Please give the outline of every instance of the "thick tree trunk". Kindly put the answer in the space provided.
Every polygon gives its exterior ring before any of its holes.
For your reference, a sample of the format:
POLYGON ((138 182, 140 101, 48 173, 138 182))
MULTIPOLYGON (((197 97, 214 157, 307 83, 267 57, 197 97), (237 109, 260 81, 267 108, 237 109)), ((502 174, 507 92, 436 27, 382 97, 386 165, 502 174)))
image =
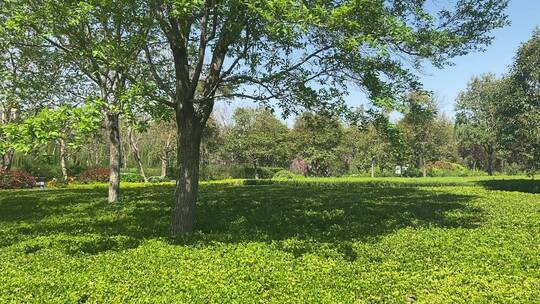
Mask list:
POLYGON ((487 167, 488 175, 491 176, 493 175, 493 168, 494 154, 494 150, 492 146, 489 146, 487 149, 487 167))
POLYGON ((121 155, 121 146, 119 124, 119 114, 107 114, 107 127, 109 134, 109 143, 110 147, 109 163, 110 167, 109 184, 108 201, 111 203, 117 202, 119 198, 120 186, 120 177, 121 155))
POLYGON ((202 133, 202 124, 196 117, 193 112, 188 110, 180 110, 177 114, 177 180, 171 224, 171 232, 172 236, 189 233, 193 232, 194 215, 198 192, 200 153, 202 133))
POLYGON ((133 154, 135 160, 138 168, 139 174, 143 177, 144 181, 144 182, 148 182, 148 179, 145 173, 143 165, 141 160, 140 153, 136 141, 134 137, 133 131, 130 127, 129 130, 129 140, 130 144, 133 154))
POLYGON ((67 163, 66 158, 67 160, 67 154, 65 142, 63 139, 59 139, 60 153, 60 164, 62 175, 63 180, 66 181, 68 180, 67 163))

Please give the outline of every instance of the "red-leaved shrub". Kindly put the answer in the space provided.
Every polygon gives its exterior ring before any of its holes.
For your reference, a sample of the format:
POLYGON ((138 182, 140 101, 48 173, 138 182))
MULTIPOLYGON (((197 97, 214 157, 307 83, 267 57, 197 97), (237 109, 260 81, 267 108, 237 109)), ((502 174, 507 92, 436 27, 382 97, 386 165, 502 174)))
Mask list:
POLYGON ((109 168, 93 168, 85 171, 79 175, 78 181, 83 183, 100 182, 108 182, 109 180, 109 176, 110 172, 109 168))
POLYGON ((36 186, 36 181, 34 177, 28 173, 24 171, 13 170, 9 171, 5 170, 0 170, 0 189, 14 189, 31 188, 36 186))
POLYGON ((299 158, 295 158, 292 162, 290 166, 290 169, 294 172, 298 174, 305 175, 311 170, 310 165, 304 160, 299 158))

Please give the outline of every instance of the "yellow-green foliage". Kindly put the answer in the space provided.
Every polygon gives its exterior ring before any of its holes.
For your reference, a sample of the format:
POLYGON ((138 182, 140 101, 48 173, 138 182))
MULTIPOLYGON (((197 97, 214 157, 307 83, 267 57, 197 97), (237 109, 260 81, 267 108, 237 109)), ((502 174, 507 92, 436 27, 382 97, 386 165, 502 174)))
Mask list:
POLYGON ((0 303, 402 303, 414 299, 419 303, 540 303, 540 206, 539 181, 441 178, 434 179, 306 179, 260 184, 235 180, 201 184, 194 235, 173 240, 168 238, 168 226, 173 184, 150 185, 126 184, 121 203, 111 205, 106 202, 106 186, 88 185, 55 190, 19 190, 0 191, 0 303))

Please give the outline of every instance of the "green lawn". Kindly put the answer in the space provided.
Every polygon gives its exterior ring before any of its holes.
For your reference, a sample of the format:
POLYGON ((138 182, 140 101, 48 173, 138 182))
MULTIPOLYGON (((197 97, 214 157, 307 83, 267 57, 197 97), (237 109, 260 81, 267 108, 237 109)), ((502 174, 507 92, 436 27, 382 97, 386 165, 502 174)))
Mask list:
POLYGON ((126 185, 121 204, 107 205, 105 186, 89 186, 58 190, 0 191, 0 303, 290 303, 519 303, 540 303, 540 182, 528 180, 449 179, 312 179, 271 184, 235 181, 202 184, 198 208, 195 235, 171 241, 167 235, 172 185, 126 185))

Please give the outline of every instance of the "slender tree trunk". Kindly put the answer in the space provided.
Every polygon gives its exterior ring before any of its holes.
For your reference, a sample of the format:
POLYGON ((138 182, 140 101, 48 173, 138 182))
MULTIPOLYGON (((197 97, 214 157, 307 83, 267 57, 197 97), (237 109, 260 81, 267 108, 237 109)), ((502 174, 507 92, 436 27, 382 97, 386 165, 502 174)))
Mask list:
POLYGON ((109 140, 110 150, 109 161, 110 167, 109 186, 108 201, 111 203, 117 202, 119 198, 120 186, 120 177, 121 155, 121 145, 119 125, 119 113, 110 114, 110 112, 107 116, 107 129, 109 133, 109 140))
POLYGON ((171 146, 171 140, 172 136, 169 132, 165 145, 162 149, 160 153, 161 165, 161 177, 166 177, 169 165, 169 154, 171 150, 170 148, 171 146))
POLYGON ((162 177, 166 177, 167 176, 168 166, 169 166, 168 157, 167 155, 163 155, 160 157, 161 161, 161 172, 160 176, 162 177))
POLYGON ((63 180, 66 181, 68 180, 68 175, 66 162, 67 154, 66 147, 64 139, 59 139, 60 153, 60 164, 62 175, 63 180))
POLYGON ((13 164, 14 152, 16 152, 12 149, 10 149, 5 153, 7 154, 2 155, 0 159, 0 169, 7 171, 11 170, 12 164, 13 164))
POLYGON ((375 163, 374 159, 372 159, 371 164, 371 177, 374 178, 375 176, 375 163))
MULTIPOLYGON (((0 169, 7 171, 11 170, 14 154, 15 151, 12 149, 8 149, 5 154, 1 155, 0 156, 0 169)), ((16 119, 16 114, 12 109, 8 107, 9 108, 4 108, 0 109, 0 125, 4 125, 9 123, 16 119)))
POLYGON ((258 164, 258 162, 256 158, 253 163, 254 167, 254 177, 255 179, 259 179, 258 164))
POLYGON ((133 152, 133 155, 137 165, 139 173, 143 178, 144 182, 148 182, 148 179, 145 173, 140 154, 140 150, 139 150, 135 139, 134 136, 132 128, 129 128, 129 135, 128 133, 129 141, 130 145, 133 152))
POLYGON ((492 146, 489 146, 487 149, 487 167, 488 175, 491 176, 493 175, 493 166, 494 154, 494 150, 492 146))
POLYGON ((202 125, 198 118, 193 114, 193 109, 187 108, 188 109, 178 110, 176 115, 177 121, 177 182, 171 224, 171 233, 173 237, 182 234, 192 233, 193 229, 195 206, 197 200, 199 175, 200 150, 202 135, 202 125))

